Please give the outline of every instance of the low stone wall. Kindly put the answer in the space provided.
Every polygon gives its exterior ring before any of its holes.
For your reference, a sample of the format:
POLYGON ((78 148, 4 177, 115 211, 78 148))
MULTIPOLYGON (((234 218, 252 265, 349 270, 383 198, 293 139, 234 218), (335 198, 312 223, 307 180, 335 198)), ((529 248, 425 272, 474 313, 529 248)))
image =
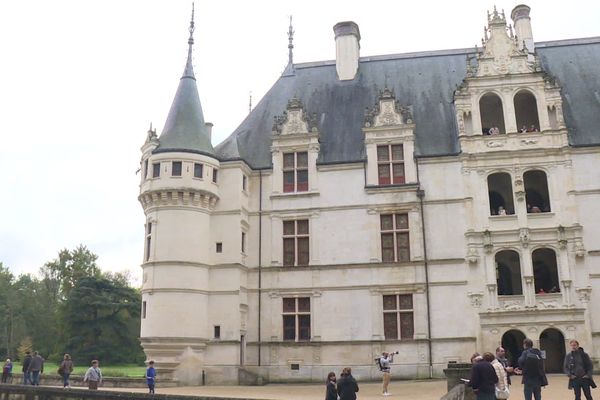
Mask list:
POLYGON ((159 394, 153 394, 126 392, 82 389, 78 388, 68 389, 39 386, 30 386, 6 384, 0 384, 0 400, 135 400, 139 399, 143 400, 147 399, 160 400, 250 400, 248 399, 236 399, 225 397, 203 396, 186 396, 159 394))
POLYGON ((444 371, 447 381, 447 388, 448 392, 446 396, 442 397, 443 400, 475 400, 475 395, 472 389, 464 383, 461 379, 469 379, 470 377, 472 364, 466 363, 449 363, 447 367, 444 371))
MULTIPOLYGON (((142 377, 138 378, 124 377, 107 377, 103 379, 103 386, 113 388, 140 388, 147 387, 146 380, 142 377)), ((57 386, 62 386, 63 382, 62 377, 56 374, 40 374, 40 385, 57 386)), ((83 376, 79 375, 71 375, 69 379, 71 387, 87 387, 87 383, 83 382, 83 376)), ((158 379, 157 382, 161 387, 173 387, 177 386, 177 383, 171 380, 162 380, 158 379)), ((23 380, 22 374, 13 374, 11 384, 22 384, 23 380)))

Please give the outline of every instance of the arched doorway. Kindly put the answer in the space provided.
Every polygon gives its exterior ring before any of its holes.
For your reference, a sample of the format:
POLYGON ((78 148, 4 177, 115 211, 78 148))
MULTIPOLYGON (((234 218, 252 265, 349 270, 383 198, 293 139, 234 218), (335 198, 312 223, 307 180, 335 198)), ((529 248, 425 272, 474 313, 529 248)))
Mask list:
POLYGON ((511 366, 518 366, 517 361, 523 350, 523 341, 525 337, 524 333, 518 330, 512 330, 506 331, 502 337, 501 344, 505 350, 508 361, 511 366))
POLYGON ((540 333, 540 350, 545 351, 545 368, 547 373, 558 373, 563 372, 563 364, 565 356, 565 340, 563 334, 557 329, 553 328, 549 328, 540 333))

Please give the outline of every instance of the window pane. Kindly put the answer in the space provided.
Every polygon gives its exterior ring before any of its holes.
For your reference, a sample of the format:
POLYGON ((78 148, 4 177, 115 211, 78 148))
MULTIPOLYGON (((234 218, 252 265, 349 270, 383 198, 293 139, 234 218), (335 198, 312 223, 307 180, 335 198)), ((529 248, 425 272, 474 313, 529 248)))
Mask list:
POLYGON ((384 313, 384 331, 385 339, 398 339, 397 315, 397 313, 384 313))
POLYGON ((284 153, 283 158, 283 168, 286 169, 293 169, 294 167, 294 153, 284 153))
POLYGON ((310 312, 310 298, 308 297, 302 297, 304 298, 299 298, 297 299, 298 303, 298 311, 301 312, 310 312))
POLYGON ((146 179, 148 174, 148 162, 147 158, 144 162, 143 172, 144 176, 144 179, 146 179))
POLYGON ((212 181, 215 183, 217 183, 218 175, 218 171, 217 169, 213 169, 213 174, 212 181))
POLYGON ((298 243, 298 265, 308 265, 309 263, 309 239, 305 237, 303 238, 299 238, 297 239, 298 243))
POLYGON ((284 315, 283 318, 283 339, 286 340, 294 340, 296 339, 295 328, 295 315, 284 315))
POLYGON ((294 298, 283 298, 283 312, 287 313, 290 312, 295 312, 296 310, 295 306, 296 304, 296 299, 294 298))
POLYGON ((403 145, 392 145, 392 160, 403 160, 403 145))
POLYGON ((194 166, 194 177, 198 178, 202 178, 203 176, 203 164, 195 163, 194 166))
POLYGON ((378 161, 388 161, 389 159, 389 148, 386 144, 385 146, 377 146, 377 157, 378 161))
POLYGON ((295 264, 295 239, 293 238, 287 238, 285 239, 284 240, 284 247, 283 262, 284 266, 294 266, 295 264))
POLYGON ((283 234, 287 236, 290 235, 294 235, 295 233, 295 221, 284 221, 283 224, 283 234))
POLYGON ((294 171, 287 171, 283 173, 283 188, 284 192, 293 192, 295 191, 294 182, 294 171))
POLYGON ((413 306, 413 299, 411 294, 407 294, 409 295, 399 295, 399 305, 400 305, 399 309, 404 310, 412 310, 413 306))
POLYGON ((172 162, 172 176, 181 176, 182 174, 182 162, 176 161, 178 162, 172 162))
POLYGON ((398 261, 410 261, 409 238, 408 233, 397 233, 397 247, 398 261))
POLYGON ((298 170, 297 173, 297 191, 307 191, 308 189, 308 170, 298 170))
POLYGON ((378 183, 381 185, 391 184, 390 175, 390 169, 388 164, 378 165, 378 183))
POLYGON ((393 165, 393 183, 396 184, 401 184, 405 183, 405 178, 404 173, 405 175, 404 168, 404 164, 396 163, 394 164, 393 165))
POLYGON ((384 231, 393 230, 393 215, 389 214, 390 215, 382 215, 380 216, 381 226, 381 230, 384 231))
POLYGON ((160 175, 160 163, 154 163, 153 166, 153 178, 159 177, 160 175))
POLYGON ((383 298, 383 309, 386 310, 396 310, 396 295, 384 295, 383 298))
POLYGON ((297 233, 298 235, 307 234, 309 233, 308 228, 308 220, 298 220, 297 223, 297 233))
POLYGON ((406 214, 397 214, 395 215, 396 221, 396 229, 408 229, 408 215, 406 214))
POLYGON ((413 312, 407 312, 405 313, 400 313, 401 337, 403 339, 412 339, 414 336, 414 331, 413 312))
POLYGON ((391 262, 395 261, 394 252, 393 234, 383 234, 381 239, 382 243, 382 261, 387 262, 391 262))
POLYGON ((298 152, 297 155, 297 167, 300 168, 304 168, 308 167, 308 161, 307 152, 298 152))
POLYGON ((310 340, 310 315, 299 315, 298 317, 299 329, 299 340, 310 340))

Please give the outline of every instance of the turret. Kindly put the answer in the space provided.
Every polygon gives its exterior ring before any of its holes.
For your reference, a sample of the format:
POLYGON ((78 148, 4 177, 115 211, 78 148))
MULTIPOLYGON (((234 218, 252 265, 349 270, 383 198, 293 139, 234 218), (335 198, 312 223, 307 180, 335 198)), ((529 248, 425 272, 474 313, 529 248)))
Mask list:
POLYGON ((513 21, 516 33, 519 43, 519 48, 523 49, 525 45, 527 49, 531 54, 535 51, 530 17, 530 7, 526 5, 522 4, 516 6, 511 13, 511 18, 513 21))

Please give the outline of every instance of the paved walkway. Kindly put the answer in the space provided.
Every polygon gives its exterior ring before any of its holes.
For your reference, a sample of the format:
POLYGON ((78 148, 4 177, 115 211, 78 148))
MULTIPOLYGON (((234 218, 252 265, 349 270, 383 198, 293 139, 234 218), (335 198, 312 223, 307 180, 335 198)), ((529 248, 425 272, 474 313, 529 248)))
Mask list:
MULTIPOLYGON (((155 393, 167 394, 217 396, 239 398, 286 400, 323 400, 325 396, 325 385, 305 384, 274 384, 263 386, 215 386, 193 387, 160 388, 160 381, 155 393)), ((385 398, 396 400, 439 400, 446 392, 446 380, 426 380, 424 381, 393 381, 390 385, 391 396, 385 398)), ((549 375, 549 386, 542 389, 542 400, 569 400, 574 398, 573 392, 568 390, 566 376, 560 375, 549 375)), ((380 383, 359 383, 360 389, 358 400, 369 400, 382 399, 380 383)), ((523 388, 518 377, 514 377, 510 398, 516 400, 523 399, 523 388)), ((112 389, 123 391, 146 392, 142 389, 112 389)), ((600 394, 596 391, 595 396, 600 398, 600 394)))

